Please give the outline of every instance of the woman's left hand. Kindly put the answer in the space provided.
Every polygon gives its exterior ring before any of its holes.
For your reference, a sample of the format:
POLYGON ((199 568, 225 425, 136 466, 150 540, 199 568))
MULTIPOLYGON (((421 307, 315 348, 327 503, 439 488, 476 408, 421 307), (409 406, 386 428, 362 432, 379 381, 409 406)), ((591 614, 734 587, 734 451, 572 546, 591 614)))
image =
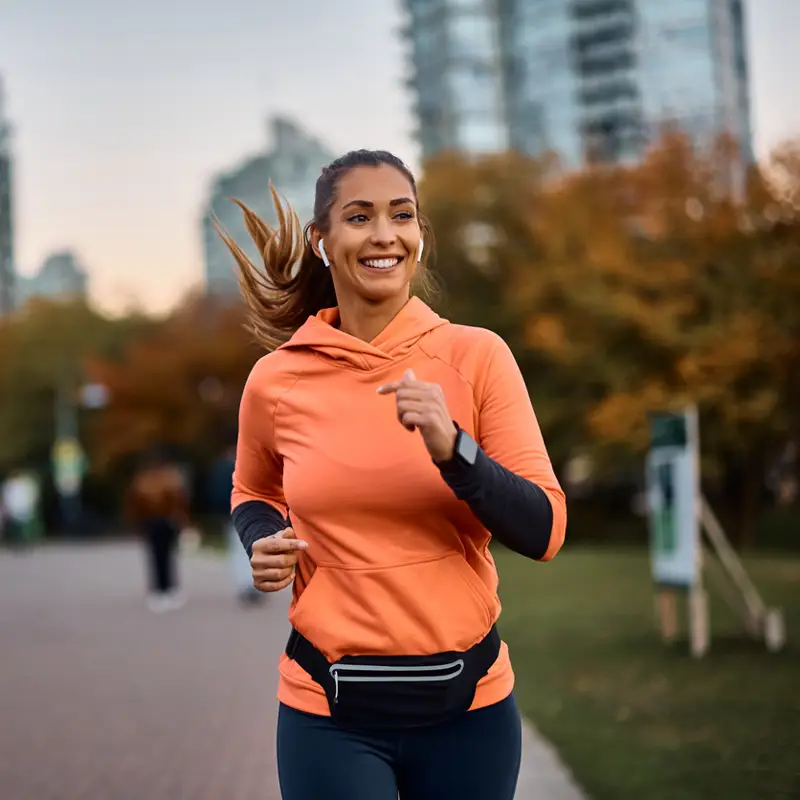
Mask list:
POLYGON ((416 380, 413 370, 407 369, 402 380, 379 387, 378 394, 395 394, 398 421, 411 431, 419 429, 426 447, 432 459, 438 462, 449 461, 453 456, 457 431, 447 407, 442 389, 438 384, 416 380))

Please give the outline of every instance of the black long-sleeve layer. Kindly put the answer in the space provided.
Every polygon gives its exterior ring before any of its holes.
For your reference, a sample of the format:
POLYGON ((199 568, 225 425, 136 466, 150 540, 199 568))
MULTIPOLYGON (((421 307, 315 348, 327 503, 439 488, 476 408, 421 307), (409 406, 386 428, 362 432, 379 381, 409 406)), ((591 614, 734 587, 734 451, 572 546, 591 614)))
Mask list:
POLYGON ((547 495, 541 487, 502 466, 479 447, 475 463, 471 465, 463 462, 456 458, 448 462, 437 464, 440 474, 457 497, 467 503, 473 513, 493 537, 510 549, 528 558, 539 560, 546 554, 550 541, 553 523, 553 508, 547 495))
POLYGON ((285 529, 289 523, 277 509, 263 501, 254 500, 242 503, 233 510, 232 519, 234 526, 247 553, 248 557, 252 557, 252 546, 259 539, 273 535, 285 529))
MULTIPOLYGON (((505 468, 479 448, 474 465, 466 464, 457 459, 450 462, 437 464, 440 474, 458 498, 466 502, 474 514, 491 535, 511 550, 531 559, 542 559, 549 545, 553 521, 553 511, 549 498, 539 486, 505 468)), ((247 501, 236 508, 232 515, 235 528, 249 557, 255 541, 282 531, 290 523, 274 507, 263 501, 247 501)))

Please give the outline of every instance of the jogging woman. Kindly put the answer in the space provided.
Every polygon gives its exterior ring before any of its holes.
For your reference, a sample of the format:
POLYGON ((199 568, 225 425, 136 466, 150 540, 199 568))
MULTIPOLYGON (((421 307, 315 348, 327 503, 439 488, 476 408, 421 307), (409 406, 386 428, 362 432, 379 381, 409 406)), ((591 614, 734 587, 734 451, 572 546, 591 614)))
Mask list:
POLYGON ((492 331, 452 323, 436 314, 411 288, 424 285, 433 232, 420 212, 414 178, 402 161, 384 151, 355 151, 329 164, 318 178, 313 221, 302 232, 296 216, 274 196, 278 222, 273 229, 242 204, 245 221, 264 263, 258 269, 226 233, 218 228, 236 260, 253 330, 268 352, 254 367, 242 395, 232 499, 233 520, 251 560, 254 585, 266 593, 292 586, 291 633, 279 665, 277 755, 283 800, 425 800, 512 800, 519 772, 521 731, 509 653, 494 627, 500 612, 497 571, 488 547, 492 537, 531 560, 548 561, 560 550, 566 531, 566 501, 552 468, 523 378, 508 345, 492 331))

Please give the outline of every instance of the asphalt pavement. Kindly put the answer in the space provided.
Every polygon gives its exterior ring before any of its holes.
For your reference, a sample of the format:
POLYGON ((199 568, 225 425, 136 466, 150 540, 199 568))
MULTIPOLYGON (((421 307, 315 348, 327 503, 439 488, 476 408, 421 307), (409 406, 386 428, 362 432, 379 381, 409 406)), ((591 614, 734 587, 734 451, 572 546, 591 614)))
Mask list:
MULTIPOLYGON (((280 800, 275 767, 276 663, 286 641, 288 592, 271 597, 261 607, 241 608, 235 601, 231 571, 224 557, 204 552, 182 556, 180 570, 188 602, 178 610, 156 615, 145 606, 143 554, 135 542, 103 544, 48 545, 27 553, 0 552, 0 799, 5 800, 280 800)), ((579 800, 583 798, 551 747, 526 725, 524 763, 517 800, 579 800)))

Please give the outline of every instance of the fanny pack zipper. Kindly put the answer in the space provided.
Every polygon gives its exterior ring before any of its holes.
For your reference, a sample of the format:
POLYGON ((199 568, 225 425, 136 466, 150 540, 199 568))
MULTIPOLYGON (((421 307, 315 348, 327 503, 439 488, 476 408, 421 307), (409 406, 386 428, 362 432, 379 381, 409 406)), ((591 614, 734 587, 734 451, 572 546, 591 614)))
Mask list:
POLYGON ((454 679, 463 672, 465 664, 461 658, 446 664, 431 666, 394 666, 372 665, 334 664, 329 669, 329 673, 334 677, 335 689, 334 702, 338 702, 339 681, 346 682, 400 682, 445 681, 454 679), (340 672, 369 673, 383 673, 376 675, 344 675, 340 676, 340 672), (430 673, 446 671, 447 674, 434 675, 430 673))

